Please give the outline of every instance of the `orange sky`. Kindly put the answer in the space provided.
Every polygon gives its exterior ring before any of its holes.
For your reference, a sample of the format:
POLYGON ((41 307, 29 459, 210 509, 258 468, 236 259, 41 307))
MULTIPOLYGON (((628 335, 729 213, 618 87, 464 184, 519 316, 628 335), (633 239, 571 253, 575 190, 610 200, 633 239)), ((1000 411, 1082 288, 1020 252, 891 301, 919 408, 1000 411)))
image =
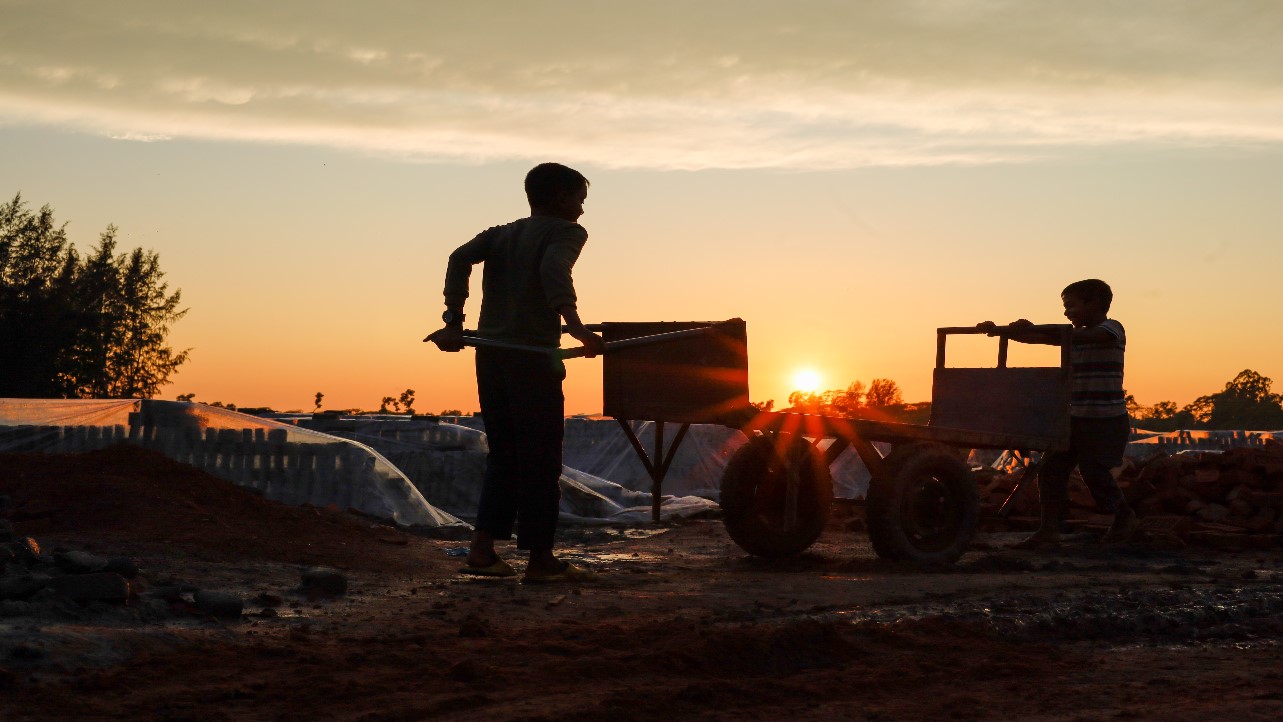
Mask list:
MULTIPOLYGON (((1283 51, 1275 41, 1283 10, 1274 3, 1085 3, 1061 10, 1033 3, 858 4, 737 2, 501 6, 368 7, 229 4, 199 8, 122 3, 17 3, 0 33, 0 191, 53 207, 81 250, 110 222, 119 226, 121 246, 152 248, 191 311, 170 338, 193 355, 165 394, 195 393, 197 400, 310 410, 317 390, 330 408, 375 408, 381 397, 415 388, 421 411, 476 408, 470 353, 444 355, 418 342, 438 322, 446 255, 479 230, 525 214, 520 178, 535 161, 557 160, 579 167, 593 182, 582 223, 591 235, 575 274, 585 320, 747 320, 752 398, 785 400, 799 368, 813 368, 825 389, 880 377, 897 380, 909 401, 929 398, 935 327, 985 320, 1059 322, 1059 288, 1083 277, 1104 277, 1117 292, 1114 313, 1129 329, 1127 388, 1144 404, 1214 393, 1244 367, 1283 380, 1283 341, 1273 330, 1283 216, 1276 189, 1283 186, 1283 51), (555 29, 575 42, 533 43, 555 29)), ((572 361, 566 387, 568 412, 600 412, 600 361, 572 361)), ((980 341, 958 360, 987 363, 993 352, 980 341)))

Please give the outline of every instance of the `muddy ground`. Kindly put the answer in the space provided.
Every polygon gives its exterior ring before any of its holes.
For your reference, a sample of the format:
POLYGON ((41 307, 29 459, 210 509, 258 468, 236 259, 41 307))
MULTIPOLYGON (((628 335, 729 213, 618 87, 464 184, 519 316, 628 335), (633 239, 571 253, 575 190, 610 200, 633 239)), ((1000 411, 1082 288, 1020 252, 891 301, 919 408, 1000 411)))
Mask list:
POLYGON ((139 450, 110 450, 77 457, 0 456, 0 488, 15 530, 38 540, 45 553, 60 549, 129 556, 142 568, 129 604, 43 605, 32 602, 0 602, 0 719, 337 720, 564 720, 1231 719, 1283 719, 1283 549, 1234 552, 1144 543, 1104 549, 1083 536, 1050 553, 1007 550, 1020 534, 982 534, 957 566, 927 572, 880 561, 860 531, 859 507, 842 507, 818 543, 800 558, 775 563, 748 557, 729 541, 718 519, 700 519, 653 528, 563 528, 565 555, 601 572, 600 581, 578 587, 525 585, 457 576, 459 541, 412 534, 336 510, 285 507, 139 450), (247 601, 243 618, 225 621, 204 614, 175 588, 232 591, 247 601), (310 598, 299 592, 301 570, 316 564, 342 569, 349 583, 343 596, 310 598))

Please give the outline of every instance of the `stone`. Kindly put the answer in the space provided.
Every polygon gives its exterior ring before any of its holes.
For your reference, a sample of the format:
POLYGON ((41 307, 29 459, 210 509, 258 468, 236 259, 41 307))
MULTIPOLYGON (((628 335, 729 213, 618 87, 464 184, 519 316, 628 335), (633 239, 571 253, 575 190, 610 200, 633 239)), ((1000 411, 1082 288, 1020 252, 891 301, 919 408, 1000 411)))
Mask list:
POLYGON ((265 592, 261 592, 251 599, 252 603, 265 608, 273 608, 281 606, 285 601, 281 596, 265 592))
POLYGON ((1195 512, 1197 516, 1206 521, 1215 522, 1222 520, 1229 515, 1229 509, 1223 505, 1217 504, 1209 504, 1195 512))
POLYGON ((26 599, 50 583, 50 577, 43 575, 21 574, 23 575, 7 575, 0 578, 0 600, 17 600, 26 599))
POLYGON ((200 590, 194 593, 194 602, 199 610, 212 616, 225 619, 239 619, 244 611, 244 603, 240 596, 235 594, 208 590, 200 590))
POLYGON ((108 565, 107 559, 87 552, 79 551, 71 551, 67 552, 55 552, 54 560, 58 567, 69 574, 84 574, 104 571, 108 565))
POLYGON ((118 574, 110 572, 98 572, 86 574, 74 574, 52 579, 47 586, 55 593, 77 602, 103 601, 108 602, 124 602, 129 598, 130 586, 128 580, 118 574))
POLYGON ((340 596, 346 593, 348 582, 347 577, 340 571, 324 567, 313 567, 303 571, 301 575, 302 591, 309 596, 340 596))
POLYGON ((14 556, 19 563, 28 567, 32 564, 40 560, 40 548, 38 543, 33 538, 27 537, 20 537, 17 541, 8 543, 4 545, 14 556))

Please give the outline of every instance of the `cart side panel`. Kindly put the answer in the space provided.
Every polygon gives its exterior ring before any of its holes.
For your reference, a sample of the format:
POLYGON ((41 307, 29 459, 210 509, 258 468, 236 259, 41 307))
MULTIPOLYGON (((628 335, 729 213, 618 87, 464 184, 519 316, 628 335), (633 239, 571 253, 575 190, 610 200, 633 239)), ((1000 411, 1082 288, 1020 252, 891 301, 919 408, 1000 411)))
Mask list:
POLYGON ((1069 394, 1065 371, 1060 368, 1034 367, 1030 368, 936 368, 934 372, 931 426, 966 429, 1024 436, 1059 439, 1068 437, 1068 414, 1069 394))
MULTIPOLYGON (((749 406, 746 325, 741 319, 720 323, 708 333, 688 338, 614 350, 603 356, 603 397, 604 413, 615 418, 690 423, 722 423, 740 417, 749 406)), ((602 325, 603 337, 607 342, 710 326, 710 322, 609 322, 602 325)))

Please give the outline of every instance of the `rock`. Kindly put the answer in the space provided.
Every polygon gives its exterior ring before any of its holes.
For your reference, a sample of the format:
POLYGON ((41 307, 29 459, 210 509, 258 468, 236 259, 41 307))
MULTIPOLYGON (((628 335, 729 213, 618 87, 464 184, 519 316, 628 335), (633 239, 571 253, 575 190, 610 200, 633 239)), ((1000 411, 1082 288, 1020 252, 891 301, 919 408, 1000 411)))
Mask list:
POLYGON ((28 567, 32 564, 40 560, 40 548, 38 543, 33 538, 27 537, 20 537, 17 541, 8 543, 4 545, 14 556, 19 563, 28 567))
POLYGON ((302 584, 301 588, 304 593, 311 597, 322 596, 341 596, 346 592, 348 584, 346 576, 337 570, 323 567, 314 567, 303 571, 301 577, 302 584))
POLYGON ((14 530, 11 522, 7 519, 0 518, 0 543, 18 541, 19 537, 14 530))
POLYGON ((103 601, 108 602, 124 602, 129 598, 130 586, 128 580, 118 574, 110 572, 96 572, 98 573, 68 575, 50 580, 47 586, 55 593, 77 602, 103 601))
POLYGON ((11 686, 16 682, 16 675, 11 671, 0 666, 0 688, 11 686))
POLYGON ((1206 521, 1214 522, 1222 520, 1229 515, 1229 509, 1223 505, 1217 504, 1209 504, 1195 512, 1197 516, 1206 521))
POLYGON ((114 557, 107 560, 105 571, 115 572, 128 579, 133 579, 137 577, 140 572, 140 570, 136 563, 126 557, 114 557))
POLYGON ((79 551, 71 551, 67 552, 55 552, 54 560, 58 567, 70 574, 84 574, 104 571, 108 565, 107 559, 87 552, 79 551))
POLYGON ((255 596, 251 601, 254 604, 266 608, 273 608, 281 606, 285 601, 281 596, 269 593, 263 592, 255 596))
POLYGON ((21 574, 23 575, 7 575, 0 578, 0 600, 18 600, 25 599, 46 586, 50 581, 50 577, 42 575, 21 574))
POLYGON ((222 592, 206 590, 199 590, 194 595, 194 601, 199 610, 215 617, 227 619, 237 619, 241 617, 245 604, 239 595, 222 592))

